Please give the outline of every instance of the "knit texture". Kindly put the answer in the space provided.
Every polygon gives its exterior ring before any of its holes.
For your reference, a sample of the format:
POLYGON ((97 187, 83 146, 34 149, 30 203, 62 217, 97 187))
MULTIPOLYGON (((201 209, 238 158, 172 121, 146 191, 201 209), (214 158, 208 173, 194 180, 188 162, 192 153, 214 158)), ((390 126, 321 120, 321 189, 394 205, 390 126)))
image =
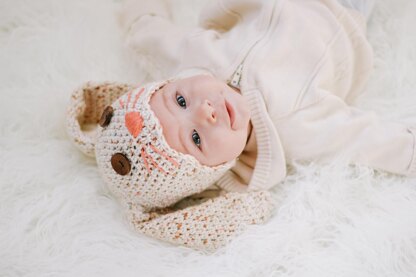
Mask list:
POLYGON ((109 105, 122 95, 133 88, 133 86, 127 84, 104 82, 100 83, 88 82, 73 92, 71 96, 71 100, 67 110, 66 123, 68 135, 74 144, 85 154, 92 157, 95 157, 95 143, 96 137, 93 133, 105 107, 109 105), (86 130, 88 126, 92 127, 91 131, 86 130))
POLYGON ((238 234, 249 224, 262 223, 270 217, 272 204, 268 192, 244 193, 234 193, 226 194, 180 211, 171 208, 174 204, 187 197, 202 192, 213 184, 229 169, 235 164, 235 160, 213 167, 203 165, 193 156, 177 152, 168 145, 163 135, 163 130, 149 103, 152 94, 166 84, 169 80, 149 84, 139 87, 109 83, 97 84, 88 83, 73 94, 68 111, 68 133, 81 151, 91 156, 95 155, 100 172, 112 193, 117 197, 126 211, 127 219, 134 228, 140 232, 160 239, 200 249, 214 250, 223 245, 232 237, 238 234), (86 131, 86 125, 92 125, 92 131, 86 131), (172 226, 185 226, 175 231, 172 226), (102 123, 103 115, 106 120, 102 123), (100 121, 101 126, 96 125, 100 121))
POLYGON ((201 192, 212 184, 233 165, 233 161, 214 167, 204 166, 193 156, 180 153, 171 148, 167 143, 164 137, 162 128, 157 118, 151 109, 149 103, 151 95, 167 82, 156 82, 130 91, 118 99, 111 105, 114 111, 110 124, 103 128, 99 127, 96 149, 96 158, 100 170, 111 190, 125 201, 139 204, 147 209, 167 207, 192 194, 201 192), (112 157, 118 153, 125 155, 131 164, 132 170, 126 175, 120 175, 113 168, 111 161, 112 157))
POLYGON ((135 207, 132 207, 129 213, 130 221, 135 229, 145 234, 176 244, 184 245, 195 249, 204 250, 211 252, 227 244, 230 240, 243 231, 249 225, 263 223, 269 219, 272 213, 273 207, 271 195, 269 191, 258 191, 256 192, 246 193, 230 192, 223 195, 206 201, 201 204, 190 207, 163 215, 161 213, 154 212, 149 214, 150 221, 141 221, 140 214, 138 218, 135 212, 135 207))

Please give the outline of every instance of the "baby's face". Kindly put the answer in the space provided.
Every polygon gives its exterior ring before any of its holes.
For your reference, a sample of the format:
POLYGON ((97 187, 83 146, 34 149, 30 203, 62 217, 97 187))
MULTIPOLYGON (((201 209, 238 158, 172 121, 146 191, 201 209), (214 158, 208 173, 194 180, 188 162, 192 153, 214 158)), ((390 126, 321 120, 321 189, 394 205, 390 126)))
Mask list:
POLYGON ((154 93, 150 101, 151 107, 163 127, 163 133, 168 144, 176 151, 194 156, 201 164, 212 166, 218 165, 232 160, 240 155, 245 146, 250 129, 250 112, 248 104, 241 94, 233 89, 223 82, 210 76, 198 75, 192 77, 174 81, 167 84, 162 88, 154 93))

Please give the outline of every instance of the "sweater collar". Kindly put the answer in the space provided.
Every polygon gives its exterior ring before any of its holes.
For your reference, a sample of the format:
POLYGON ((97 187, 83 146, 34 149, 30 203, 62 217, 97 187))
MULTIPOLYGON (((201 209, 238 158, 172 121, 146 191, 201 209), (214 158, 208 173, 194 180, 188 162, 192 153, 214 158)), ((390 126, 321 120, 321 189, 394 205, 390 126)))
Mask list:
POLYGON ((268 189, 275 185, 284 179, 286 175, 286 163, 283 148, 281 144, 280 138, 267 112, 267 109, 259 91, 257 89, 247 90, 242 89, 241 92, 248 100, 251 111, 251 120, 255 133, 257 144, 257 157, 254 171, 247 190, 257 190, 268 189))

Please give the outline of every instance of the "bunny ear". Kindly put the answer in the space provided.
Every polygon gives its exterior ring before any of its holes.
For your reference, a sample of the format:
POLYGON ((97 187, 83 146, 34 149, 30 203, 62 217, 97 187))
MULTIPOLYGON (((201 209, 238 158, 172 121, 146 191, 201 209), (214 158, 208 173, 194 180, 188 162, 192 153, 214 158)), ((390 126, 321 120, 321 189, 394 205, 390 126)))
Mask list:
POLYGON ((247 193, 230 192, 225 194, 208 200, 200 204, 195 205, 179 210, 166 208, 162 211, 154 211, 146 214, 140 206, 130 206, 128 210, 128 219, 133 228, 139 232, 174 244, 178 244, 200 250, 213 251, 225 245, 227 242, 240 233, 249 225, 263 223, 269 219, 273 210, 273 201, 270 192, 266 191, 258 191, 247 193))
POLYGON ((69 105, 67 109, 66 122, 68 135, 74 143, 82 152, 88 156, 93 157, 95 156, 96 133, 99 122, 106 107, 110 105, 118 98, 125 93, 133 88, 133 86, 127 84, 111 83, 107 82, 101 83, 96 83, 88 82, 72 93, 69 105))

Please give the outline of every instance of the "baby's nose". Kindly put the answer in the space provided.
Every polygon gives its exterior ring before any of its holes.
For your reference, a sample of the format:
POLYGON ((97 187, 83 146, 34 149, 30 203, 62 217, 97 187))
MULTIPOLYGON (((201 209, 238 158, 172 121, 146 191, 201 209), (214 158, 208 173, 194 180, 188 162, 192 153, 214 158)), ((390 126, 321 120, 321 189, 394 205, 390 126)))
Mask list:
POLYGON ((200 118, 209 122, 210 123, 216 123, 217 119, 217 115, 215 109, 212 104, 209 100, 205 100, 201 105, 200 109, 199 110, 200 114, 200 118))

